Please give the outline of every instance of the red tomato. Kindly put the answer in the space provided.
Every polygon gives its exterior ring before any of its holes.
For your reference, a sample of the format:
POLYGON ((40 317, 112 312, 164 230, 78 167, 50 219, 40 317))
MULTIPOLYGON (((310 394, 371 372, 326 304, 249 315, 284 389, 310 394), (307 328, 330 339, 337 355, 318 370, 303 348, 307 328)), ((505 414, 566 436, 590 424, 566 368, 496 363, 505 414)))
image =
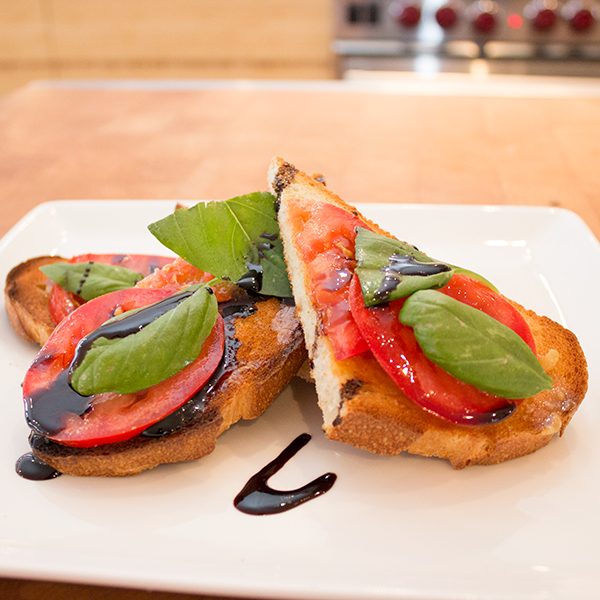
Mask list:
MULTIPOLYGON (((401 323, 398 317, 405 300, 396 300, 384 305, 369 308, 365 307, 358 277, 354 277, 351 286, 350 298, 352 311, 356 322, 369 347, 380 364, 405 394, 418 405, 432 413, 446 420, 463 425, 478 425, 492 423, 509 416, 516 407, 516 403, 481 391, 471 385, 457 379, 429 360, 422 351, 414 335, 412 328, 401 323)), ((459 281, 458 286, 465 297, 471 299, 466 282, 459 281)), ((504 301, 511 308, 513 307, 495 293, 500 303, 504 301)))
POLYGON ((203 386, 218 366, 224 350, 224 325, 221 316, 203 346, 200 356, 180 372, 156 385, 132 394, 105 393, 87 397, 66 391, 66 374, 74 355, 77 343, 86 335, 97 328, 117 312, 139 308, 161 300, 173 293, 167 289, 143 289, 133 288, 110 293, 87 302, 62 321, 43 347, 25 376, 23 390, 28 420, 33 427, 50 439, 64 445, 78 447, 91 447, 130 439, 177 409, 203 386))
MULTIPOLYGON (((199 283, 207 283, 214 279, 212 275, 193 266, 178 256, 176 259, 163 267, 154 271, 136 284, 136 287, 145 288, 169 288, 174 292, 199 283)), ((217 284, 210 285, 219 303, 230 300, 233 292, 236 288, 234 284, 224 281, 219 281, 217 284)))
MULTIPOLYGON (((125 267, 146 276, 158 269, 172 262, 174 258, 147 255, 117 254, 83 254, 72 258, 67 262, 76 263, 95 262, 125 267)), ((82 304, 84 300, 75 294, 67 291, 57 285, 53 285, 49 301, 49 309, 54 322, 58 324, 64 318, 82 304)))
POLYGON ((362 221, 341 208, 325 203, 293 199, 288 202, 289 224, 295 236, 298 253, 306 265, 308 278, 311 283, 311 293, 317 305, 323 328, 332 346, 336 360, 342 360, 369 350, 354 321, 350 308, 348 297, 350 280, 355 266, 354 253, 355 247, 356 227, 367 227, 362 221))

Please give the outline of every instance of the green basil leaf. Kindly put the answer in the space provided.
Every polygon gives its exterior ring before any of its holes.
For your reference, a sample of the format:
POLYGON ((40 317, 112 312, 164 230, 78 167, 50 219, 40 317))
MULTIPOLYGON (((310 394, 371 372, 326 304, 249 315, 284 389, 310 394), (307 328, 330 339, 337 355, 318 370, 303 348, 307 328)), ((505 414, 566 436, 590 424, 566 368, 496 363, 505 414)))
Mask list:
POLYGON ((481 311, 434 290, 423 290, 415 293, 407 299, 398 317, 402 323, 413 328, 415 336, 422 350, 430 360, 458 379, 471 384, 483 391, 508 399, 518 399, 533 396, 544 390, 552 388, 552 379, 546 374, 534 353, 521 337, 508 327, 481 311))
POLYGON ((358 265, 362 268, 371 269, 378 269, 388 264, 388 259, 392 254, 411 255, 421 262, 435 262, 434 260, 408 243, 379 234, 365 228, 359 227, 357 230, 355 255, 358 265))
POLYGON ((178 209, 172 214, 150 225, 149 230, 158 240, 192 265, 215 276, 236 282, 254 265, 261 266, 263 275, 263 286, 260 293, 284 297, 292 296, 288 277, 274 204, 275 197, 266 192, 257 192, 218 202, 199 203, 188 209, 178 209))
POLYGON ((142 280, 142 274, 123 267, 94 262, 80 263, 73 263, 59 262, 41 266, 40 270, 49 278, 67 291, 77 294, 87 301, 113 291, 134 287, 137 281, 142 280))
POLYGON ((279 237, 269 243, 273 247, 269 249, 265 248, 261 251, 263 256, 260 260, 260 264, 263 270, 262 277, 262 286, 260 290, 262 294, 284 298, 293 296, 290 282, 289 281, 286 262, 284 256, 282 239, 279 237))
POLYGON ((453 273, 463 274, 479 281, 493 290, 498 291, 488 280, 473 271, 431 258, 410 244, 376 233, 364 228, 358 228, 357 232, 355 254, 357 262, 356 272, 360 280, 366 307, 405 297, 420 289, 438 289, 448 283, 453 273), (390 264, 390 257, 395 255, 410 256, 422 263, 435 263, 439 265, 446 265, 453 271, 426 276, 403 276, 399 278, 396 286, 394 281, 386 280, 386 270, 390 264), (415 281, 403 281, 409 277, 415 281), (378 294, 378 290, 389 292, 378 294))
POLYGON ((426 289, 437 289, 447 285, 454 271, 450 270, 426 276, 404 275, 398 277, 391 275, 387 275, 380 270, 370 269, 355 269, 361 284, 365 306, 372 306, 393 300, 406 297, 419 290, 426 289), (392 290, 387 294, 387 289, 392 290))
POLYGON ((131 393, 150 387, 174 375, 196 359, 200 353, 204 342, 212 330, 217 319, 218 307, 216 297, 207 287, 203 286, 171 310, 148 324, 138 332, 122 338, 98 338, 92 345, 79 365, 72 373, 71 384, 76 391, 83 395, 89 395, 106 392, 131 393))
POLYGON ((405 297, 421 289, 435 289, 445 286, 451 279, 453 271, 449 265, 435 261, 409 244, 373 232, 364 228, 358 228, 356 240, 356 255, 357 265, 355 271, 359 278, 366 307, 405 297), (400 273, 400 267, 404 272, 400 273))

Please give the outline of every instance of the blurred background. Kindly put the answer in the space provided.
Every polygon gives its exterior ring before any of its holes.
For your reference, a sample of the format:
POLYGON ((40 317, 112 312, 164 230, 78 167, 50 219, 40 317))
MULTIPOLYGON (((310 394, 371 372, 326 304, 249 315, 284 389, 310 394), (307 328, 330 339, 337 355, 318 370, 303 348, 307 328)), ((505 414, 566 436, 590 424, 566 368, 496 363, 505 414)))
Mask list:
POLYGON ((0 0, 0 93, 4 93, 35 79, 268 79, 317 80, 354 77, 377 72, 391 78, 399 73, 435 74, 442 73, 585 76, 600 77, 600 0, 0 0))
POLYGON ((123 78, 172 79, 250 78, 255 79, 326 79, 335 76, 334 57, 331 47, 332 29, 331 0, 0 0, 0 93, 5 93, 34 79, 119 79, 123 78))

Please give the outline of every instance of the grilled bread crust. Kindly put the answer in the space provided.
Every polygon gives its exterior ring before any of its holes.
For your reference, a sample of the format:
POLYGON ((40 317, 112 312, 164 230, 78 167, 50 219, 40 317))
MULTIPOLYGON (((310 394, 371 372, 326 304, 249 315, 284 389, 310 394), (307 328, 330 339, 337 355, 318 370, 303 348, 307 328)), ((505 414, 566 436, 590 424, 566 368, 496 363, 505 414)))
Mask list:
POLYGON ((336 362, 330 343, 323 333, 318 308, 312 299, 305 266, 297 253, 294 234, 288 221, 287 200, 294 198, 318 202, 328 202, 351 212, 379 233, 393 237, 330 191, 322 183, 300 171, 279 157, 272 160, 269 172, 269 185, 279 202, 279 220, 286 258, 299 318, 303 327, 313 376, 324 420, 323 427, 328 438, 355 446, 377 454, 395 455, 404 452, 447 459, 456 470, 474 464, 491 465, 529 454, 548 444, 555 434, 561 435, 585 396, 588 378, 586 359, 575 335, 550 319, 511 302, 524 317, 532 331, 540 360, 553 380, 553 388, 525 400, 509 418, 491 425, 463 426, 447 422, 419 407, 403 394, 371 354, 367 353, 336 362))
POLYGON ((5 289, 5 306, 10 323, 17 334, 25 340, 43 345, 56 326, 49 312, 48 305, 53 283, 40 271, 38 267, 66 260, 58 256, 43 256, 30 259, 14 267, 7 275, 5 289))
MULTIPOLYGON (((295 307, 284 300, 272 298, 254 304, 254 311, 242 312, 228 319, 228 326, 234 329, 232 334, 236 348, 232 368, 227 370, 207 399, 198 415, 179 431, 160 438, 138 436, 127 441, 90 448, 71 448, 34 435, 32 444, 34 454, 61 473, 82 476, 124 476, 133 475, 162 464, 196 460, 212 452, 220 434, 240 419, 254 419, 264 411, 297 373, 307 356, 301 327, 295 313, 295 307)), ((43 344, 55 327, 48 308, 51 284, 37 267, 64 259, 57 257, 38 257, 18 265, 8 275, 5 291, 6 309, 12 326, 19 335, 29 341, 43 344)))

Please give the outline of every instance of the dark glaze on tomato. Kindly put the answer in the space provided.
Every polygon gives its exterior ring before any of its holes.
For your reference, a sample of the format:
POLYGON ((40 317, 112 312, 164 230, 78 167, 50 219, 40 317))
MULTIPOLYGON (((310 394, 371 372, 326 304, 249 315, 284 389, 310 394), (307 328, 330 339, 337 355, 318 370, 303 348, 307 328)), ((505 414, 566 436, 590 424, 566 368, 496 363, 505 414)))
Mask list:
MULTIPOLYGON (((31 429, 43 435, 54 436, 64 427, 64 415, 70 413, 81 416, 90 408, 94 396, 84 396, 75 391, 69 383, 73 371, 82 361, 94 342, 102 336, 108 339, 123 338, 137 332, 190 296, 191 291, 168 296, 128 317, 102 325, 83 338, 77 345, 69 368, 62 370, 49 387, 39 388, 26 399, 26 420, 31 429)), ((42 366, 45 361, 51 360, 54 356, 41 354, 34 362, 32 367, 42 366)))
MULTIPOLYGON (((26 374, 23 385, 27 419, 32 429, 65 446, 90 447, 123 441, 136 435, 180 406, 205 384, 217 367, 223 355, 224 343, 224 324, 220 316, 204 344, 198 358, 174 375, 155 385, 131 394, 105 393, 84 397, 69 389, 68 370, 75 355, 78 342, 105 323, 117 310, 127 311, 135 308, 139 309, 163 300, 171 301, 172 290, 131 288, 107 294, 86 303, 61 323, 53 333, 26 374)), ((145 313, 150 321, 154 311, 161 311, 161 303, 145 311, 139 311, 133 318, 145 313)), ((129 329, 128 317, 118 322, 118 327, 129 329)))

